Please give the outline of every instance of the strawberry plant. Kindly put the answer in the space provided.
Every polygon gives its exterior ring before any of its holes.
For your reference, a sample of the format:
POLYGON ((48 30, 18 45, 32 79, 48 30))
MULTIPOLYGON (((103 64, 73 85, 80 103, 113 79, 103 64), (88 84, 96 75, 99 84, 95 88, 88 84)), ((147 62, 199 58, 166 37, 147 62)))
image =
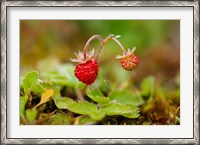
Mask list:
MULTIPOLYGON (((134 71, 139 64, 139 58, 134 54, 135 48, 126 50, 118 40, 119 36, 110 35, 104 39, 101 35, 94 35, 88 39, 82 52, 75 53, 76 59, 69 59, 73 62, 78 64, 75 65, 71 63, 57 65, 54 70, 41 72, 33 71, 28 72, 21 78, 20 87, 20 124, 34 124, 69 125, 76 125, 93 124, 104 125, 115 124, 119 125, 134 124, 180 124, 179 111, 179 107, 176 106, 165 101, 162 96, 166 94, 165 90, 156 85, 156 79, 152 76, 144 78, 139 86, 129 85, 133 82, 129 80, 125 81, 121 86, 117 87, 104 79, 103 72, 99 69, 104 66, 99 66, 100 56, 102 50, 104 46, 111 41, 114 41, 122 51, 122 54, 115 57, 120 60, 121 68, 127 71, 134 71), (95 39, 100 40, 100 44, 96 53, 96 56, 94 49, 88 52, 89 44, 95 39), (172 108, 168 112, 164 109, 168 107, 172 108), (163 107, 156 108, 157 104, 161 104, 163 107)), ((174 96, 178 95, 179 87, 177 85, 177 92, 166 91, 174 96)))

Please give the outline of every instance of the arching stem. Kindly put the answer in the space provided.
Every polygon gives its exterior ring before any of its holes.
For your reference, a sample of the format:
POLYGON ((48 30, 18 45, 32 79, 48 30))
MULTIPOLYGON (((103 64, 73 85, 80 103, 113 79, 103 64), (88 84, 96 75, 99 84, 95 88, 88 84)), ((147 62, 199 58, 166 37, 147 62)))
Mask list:
POLYGON ((113 35, 110 35, 104 39, 101 43, 100 47, 99 47, 96 59, 98 62, 99 57, 101 53, 101 51, 104 45, 110 41, 110 40, 114 40, 119 46, 125 55, 127 53, 123 46, 122 45, 117 39, 117 37, 113 35))
POLYGON ((104 44, 101 42, 100 47, 99 45, 98 51, 96 57, 97 62, 99 59, 99 55, 100 57, 101 51, 102 49, 104 44))
MULTIPOLYGON (((86 59, 86 55, 87 49, 92 41, 95 39, 99 39, 101 42, 102 43, 103 42, 104 38, 100 35, 96 35, 98 34, 94 35, 88 39, 88 40, 85 45, 84 50, 84 59, 86 59)), ((100 45, 102 48, 102 44, 100 45)))
MULTIPOLYGON (((103 43, 102 43, 104 39, 101 35, 96 35, 98 34, 94 35, 93 36, 89 38, 84 47, 84 59, 86 59, 86 56, 87 50, 91 42, 95 39, 99 39, 101 43, 99 49, 97 50, 99 50, 97 54, 96 60, 98 61, 99 56, 101 51, 103 47, 103 43)), ((86 90, 88 85, 85 85, 82 91, 82 96, 84 96, 86 90)), ((84 97, 81 98, 84 99, 84 97)))
POLYGON ((112 37, 112 38, 119 46, 123 52, 125 55, 126 53, 126 51, 122 45, 116 38, 117 37, 112 37))
MULTIPOLYGON (((89 38, 85 45, 84 50, 84 59, 86 59, 86 56, 87 50, 91 42, 95 39, 101 40, 99 41, 101 42, 99 47, 98 50, 96 57, 97 62, 99 58, 99 57, 101 53, 101 51, 104 45, 110 41, 110 40, 114 40, 119 46, 125 55, 126 53, 126 51, 122 45, 116 38, 116 36, 112 35, 110 35, 104 39, 101 35, 96 34, 89 38)), ((86 84, 82 92, 82 95, 83 97, 87 88, 87 86, 86 84)))
POLYGON ((110 34, 109 36, 102 40, 99 48, 98 49, 97 55, 96 58, 97 62, 99 59, 99 57, 101 53, 101 51, 104 45, 109 42, 112 38, 112 36, 110 34))

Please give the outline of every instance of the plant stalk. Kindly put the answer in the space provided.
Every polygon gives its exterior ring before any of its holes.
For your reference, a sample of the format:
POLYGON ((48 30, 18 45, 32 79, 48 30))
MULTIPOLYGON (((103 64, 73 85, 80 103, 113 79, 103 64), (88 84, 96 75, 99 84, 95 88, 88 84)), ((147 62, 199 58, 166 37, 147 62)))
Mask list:
MULTIPOLYGON (((78 100, 82 101, 86 100, 84 99, 84 95, 76 86, 75 88, 75 92, 77 96, 78 100)), ((87 86, 87 85, 86 84, 86 86, 87 86)))
MULTIPOLYGON (((94 35, 88 39, 88 40, 85 45, 84 50, 84 59, 86 59, 86 52, 88 51, 86 51, 90 44, 94 39, 98 39, 102 42, 104 40, 102 36, 100 35, 96 35, 98 34, 94 35)), ((101 46, 102 48, 102 45, 101 46)))
POLYGON ((119 45, 119 46, 123 52, 125 55, 126 53, 126 51, 120 42, 114 37, 111 38, 119 45))
MULTIPOLYGON (((84 47, 84 59, 86 59, 87 50, 91 42, 95 39, 101 40, 99 41, 101 42, 99 47, 98 50, 96 57, 97 62, 99 59, 100 53, 101 55, 101 51, 103 47, 103 46, 111 40, 114 40, 119 46, 125 55, 126 53, 126 51, 122 45, 116 38, 114 35, 110 35, 104 39, 101 35, 96 34, 96 35, 91 36, 86 43, 84 47)), ((84 97, 83 97, 87 88, 87 85, 85 85, 83 90, 82 91, 82 95, 79 94, 78 96, 80 97, 77 97, 81 100, 84 100, 84 97)))

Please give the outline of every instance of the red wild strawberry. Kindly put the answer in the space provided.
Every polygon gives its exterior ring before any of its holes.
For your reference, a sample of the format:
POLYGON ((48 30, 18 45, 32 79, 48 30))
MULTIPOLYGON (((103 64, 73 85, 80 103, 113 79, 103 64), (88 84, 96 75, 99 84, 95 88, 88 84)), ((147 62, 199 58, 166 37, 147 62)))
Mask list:
POLYGON ((115 58, 120 59, 121 65, 125 70, 130 71, 131 71, 136 68, 139 63, 138 57, 133 53, 135 49, 136 48, 133 48, 132 52, 129 48, 127 54, 123 54, 123 56, 119 56, 119 55, 115 58))
POLYGON ((94 49, 88 53, 86 53, 86 59, 84 59, 84 55, 83 52, 79 52, 78 55, 76 52, 75 54, 77 58, 75 59, 71 59, 71 61, 76 62, 80 63, 76 66, 76 67, 74 72, 76 77, 78 78, 78 80, 88 85, 92 84, 96 79, 98 75, 98 65, 96 59, 94 59, 92 58, 94 54, 94 49))
POLYGON ((91 60, 84 63, 78 64, 76 67, 74 72, 76 77, 78 78, 78 80, 88 85, 92 84, 96 79, 98 75, 98 65, 96 60, 95 59, 91 59, 91 60))

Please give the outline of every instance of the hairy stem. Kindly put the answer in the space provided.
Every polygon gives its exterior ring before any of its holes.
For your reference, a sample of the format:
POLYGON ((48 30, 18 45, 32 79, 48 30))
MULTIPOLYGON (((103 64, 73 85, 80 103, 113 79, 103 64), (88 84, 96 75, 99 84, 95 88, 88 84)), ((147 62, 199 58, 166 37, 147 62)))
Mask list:
POLYGON ((99 59, 99 55, 100 57, 101 51, 102 49, 104 44, 101 42, 100 47, 99 45, 98 51, 96 57, 97 62, 99 59))
POLYGON ((82 93, 76 86, 75 88, 75 92, 78 99, 78 100, 82 101, 86 100, 84 98, 84 94, 82 94, 82 93))
POLYGON ((96 58, 97 62, 101 53, 101 51, 104 45, 109 42, 112 38, 112 36, 110 34, 109 36, 102 40, 99 48, 98 49, 97 55, 96 58))
MULTIPOLYGON (((84 47, 84 59, 86 59, 86 56, 87 50, 91 42, 95 39, 101 40, 99 41, 101 42, 99 47, 98 50, 96 57, 97 62, 101 53, 101 51, 104 45, 110 41, 110 40, 114 40, 119 46, 125 55, 126 53, 126 51, 122 45, 116 38, 114 35, 110 35, 104 39, 101 35, 96 34, 96 35, 91 36, 86 43, 84 47)), ((78 96, 79 100, 84 100, 84 97, 83 97, 87 88, 87 85, 85 85, 84 89, 82 90, 82 94, 81 96, 80 92, 78 96)))
MULTIPOLYGON (((86 59, 86 52, 88 51, 86 51, 90 44, 94 39, 98 39, 102 42, 101 43, 103 42, 104 39, 103 38, 101 35, 96 35, 98 34, 94 35, 88 39, 88 40, 85 45, 84 50, 84 59, 86 59)), ((102 47, 102 45, 103 44, 99 45, 102 47)))
POLYGON ((82 91, 82 92, 83 97, 85 93, 88 85, 85 85, 82 91))
POLYGON ((114 37, 111 38, 119 45, 119 46, 123 52, 125 55, 126 53, 126 51, 120 42, 114 37))
MULTIPOLYGON (((84 59, 86 59, 87 48, 88 48, 91 42, 95 39, 99 39, 101 42, 99 47, 98 50, 96 58, 97 62, 101 53, 101 51, 103 47, 108 41, 109 40, 111 40, 111 37, 109 36, 105 39, 100 35, 93 35, 93 36, 89 38, 85 45, 84 50, 84 59)), ((82 99, 81 97, 82 100, 85 98, 83 97, 86 91, 87 87, 87 85, 85 85, 82 91, 82 99)), ((80 97, 79 98, 80 100, 80 97)))

